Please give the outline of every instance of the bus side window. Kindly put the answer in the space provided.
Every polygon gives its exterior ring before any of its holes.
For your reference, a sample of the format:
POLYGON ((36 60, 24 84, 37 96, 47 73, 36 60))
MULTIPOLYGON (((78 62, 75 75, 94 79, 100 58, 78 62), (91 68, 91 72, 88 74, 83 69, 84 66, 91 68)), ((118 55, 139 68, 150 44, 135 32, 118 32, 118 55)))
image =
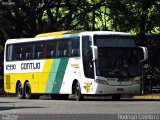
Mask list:
POLYGON ((6 54, 6 61, 12 61, 13 59, 12 52, 13 54, 13 45, 7 45, 6 54))
POLYGON ((79 56, 80 52, 79 54, 79 49, 72 49, 71 54, 71 56, 75 56, 73 57, 78 56, 79 56))
POLYGON ((80 43, 79 39, 81 38, 77 37, 73 37, 75 38, 71 38, 71 43, 69 44, 70 50, 70 56, 73 57, 79 57, 80 55, 80 50, 79 49, 80 43))
POLYGON ((69 52, 69 45, 68 41, 69 43, 68 39, 66 39, 58 41, 58 57, 66 57, 70 56, 67 54, 69 54, 68 50, 69 52))
POLYGON ((23 45, 21 44, 16 44, 18 45, 14 45, 14 60, 22 60, 23 54, 23 45))
POLYGON ((92 48, 91 47, 92 43, 89 36, 82 36, 82 51, 83 61, 84 73, 87 78, 94 78, 94 73, 93 62, 92 59, 93 61, 92 48))
POLYGON ((63 50, 58 50, 58 57, 64 57, 64 53, 63 50))
POLYGON ((67 50, 65 48, 64 53, 64 57, 67 57, 67 50))
POLYGON ((27 59, 25 60, 32 59, 33 59, 33 55, 32 57, 33 53, 33 44, 31 43, 27 43, 25 44, 24 42, 22 49, 22 58, 23 60, 27 59))
POLYGON ((44 43, 35 43, 35 53, 34 57, 35 59, 39 59, 44 58, 44 53, 43 55, 44 51, 44 43))
POLYGON ((48 58, 51 58, 56 57, 56 51, 57 45, 57 41, 48 41, 47 43, 48 47, 47 45, 48 58))
POLYGON ((43 57, 44 58, 48 58, 49 57, 48 44, 46 42, 44 45, 44 48, 41 58, 43 57))
POLYGON ((26 53, 26 59, 31 59, 31 53, 26 53))
POLYGON ((49 57, 54 57, 55 53, 53 49, 52 51, 50 51, 49 57))
POLYGON ((20 60, 22 56, 22 54, 20 53, 15 55, 15 60, 20 60))

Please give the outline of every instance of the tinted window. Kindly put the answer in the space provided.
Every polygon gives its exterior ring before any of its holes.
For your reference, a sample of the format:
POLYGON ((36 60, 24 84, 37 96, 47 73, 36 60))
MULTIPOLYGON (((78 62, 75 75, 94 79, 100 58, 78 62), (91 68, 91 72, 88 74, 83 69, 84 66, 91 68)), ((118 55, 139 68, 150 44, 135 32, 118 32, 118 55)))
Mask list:
POLYGON ((34 58, 37 59, 45 58, 45 52, 44 51, 46 47, 46 44, 43 42, 37 42, 36 44, 35 42, 34 51, 34 58))
POLYGON ((93 61, 92 48, 91 47, 92 43, 89 36, 83 36, 82 39, 82 49, 83 61, 84 73, 87 78, 94 78, 94 74, 93 63, 92 59, 93 61))
POLYGON ((12 60, 19 60, 32 59, 33 57, 33 45, 31 43, 28 43, 24 44, 16 44, 15 43, 14 48, 13 52, 14 51, 13 57, 14 59, 12 60))
POLYGON ((70 47, 70 56, 72 57, 76 57, 80 56, 80 48, 79 50, 80 44, 79 37, 74 37, 76 38, 71 38, 70 47))
POLYGON ((69 55, 69 40, 67 39, 63 39, 65 40, 59 40, 58 43, 57 56, 58 57, 68 57, 69 55))
POLYGON ((51 58, 56 57, 56 53, 57 45, 57 41, 49 41, 48 40, 47 45, 48 58, 51 58))
POLYGON ((12 61, 13 59, 12 53, 13 51, 13 45, 7 45, 6 50, 6 60, 8 61, 12 61))
POLYGON ((79 45, 80 47, 79 37, 75 37, 71 38, 65 38, 56 40, 42 41, 36 42, 20 43, 9 45, 7 45, 6 50, 6 59, 7 61, 16 60, 22 60, 39 59, 55 58, 58 57, 76 57, 80 55, 79 45))
POLYGON ((96 46, 101 47, 136 47, 135 41, 134 37, 130 36, 95 36, 94 38, 96 46))

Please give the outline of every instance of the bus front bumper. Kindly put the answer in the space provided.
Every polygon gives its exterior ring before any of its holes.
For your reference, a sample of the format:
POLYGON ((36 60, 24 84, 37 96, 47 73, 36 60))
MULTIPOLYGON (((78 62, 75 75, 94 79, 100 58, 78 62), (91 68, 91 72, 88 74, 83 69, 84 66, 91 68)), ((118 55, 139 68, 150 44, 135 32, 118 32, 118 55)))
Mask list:
POLYGON ((136 94, 140 93, 140 84, 126 85, 128 86, 122 85, 116 85, 118 86, 114 85, 114 86, 103 84, 95 83, 91 85, 88 91, 86 89, 88 95, 89 94, 101 94, 99 95, 108 94, 136 94))

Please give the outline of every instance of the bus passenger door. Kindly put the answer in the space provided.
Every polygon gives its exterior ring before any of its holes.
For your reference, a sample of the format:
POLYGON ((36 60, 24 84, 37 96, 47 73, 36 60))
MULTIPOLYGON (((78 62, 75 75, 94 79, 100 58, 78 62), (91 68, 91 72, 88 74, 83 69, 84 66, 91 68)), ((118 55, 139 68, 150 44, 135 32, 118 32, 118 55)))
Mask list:
POLYGON ((91 37, 89 36, 83 36, 82 39, 82 49, 83 65, 84 73, 85 77, 87 80, 86 86, 85 89, 86 87, 86 91, 87 93, 91 92, 90 87, 94 79, 94 70, 93 57, 91 45, 92 45, 91 37))

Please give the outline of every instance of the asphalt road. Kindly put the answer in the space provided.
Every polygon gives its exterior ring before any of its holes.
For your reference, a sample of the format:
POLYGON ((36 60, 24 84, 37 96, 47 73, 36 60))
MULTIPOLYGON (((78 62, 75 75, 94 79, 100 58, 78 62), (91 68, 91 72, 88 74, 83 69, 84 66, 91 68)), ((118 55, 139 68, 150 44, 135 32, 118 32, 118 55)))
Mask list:
POLYGON ((69 120, 75 119, 79 120, 78 119, 82 120, 83 118, 86 119, 96 120, 105 119, 103 120, 110 119, 110 120, 115 119, 120 120, 120 119, 124 120, 128 120, 127 117, 131 120, 146 118, 148 118, 145 120, 149 120, 148 116, 154 118, 154 120, 159 120, 160 118, 160 100, 141 100, 127 99, 123 99, 120 101, 113 101, 110 99, 106 97, 96 98, 86 98, 85 101, 75 101, 74 99, 64 100, 51 100, 50 97, 42 97, 38 100, 21 100, 16 97, 0 97, 0 115, 1 113, 0 119, 7 120, 2 118, 11 117, 16 119, 13 120, 30 119, 36 120, 41 119, 41 120, 48 119, 46 120, 55 119, 71 119, 69 120), (125 115, 130 115, 128 116, 125 115))

